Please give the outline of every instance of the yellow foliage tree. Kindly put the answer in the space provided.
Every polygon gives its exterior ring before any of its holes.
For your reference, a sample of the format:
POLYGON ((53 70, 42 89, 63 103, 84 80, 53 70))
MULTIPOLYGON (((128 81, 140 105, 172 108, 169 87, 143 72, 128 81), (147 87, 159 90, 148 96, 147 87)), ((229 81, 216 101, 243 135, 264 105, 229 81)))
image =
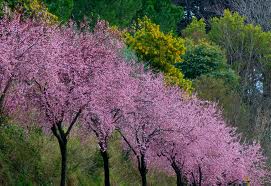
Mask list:
MULTIPOLYGON (((15 15, 13 14, 18 14, 22 15, 27 18, 30 17, 36 20, 41 21, 44 23, 49 24, 54 24, 58 23, 58 17, 48 11, 48 9, 44 3, 40 0, 15 0, 9 3, 2 3, 3 8, 2 6, 3 11, 2 13, 3 15, 12 17, 15 15)), ((1 0, 0 1, 0 9, 1 7, 1 0)), ((1 10, 0 13, 1 15, 1 10)))
POLYGON ((58 17, 48 11, 48 9, 44 4, 44 3, 39 0, 22 0, 24 7, 31 16, 39 20, 40 20, 45 23, 50 24, 54 24, 58 22, 58 17))
POLYGON ((29 0, 29 8, 31 12, 36 16, 34 17, 39 17, 42 21, 48 24, 53 24, 57 23, 58 19, 58 17, 48 11, 48 9, 41 1, 37 0, 29 0))
POLYGON ((182 38, 176 37, 171 33, 166 34, 160 31, 160 26, 153 23, 146 16, 142 19, 138 19, 138 23, 134 25, 132 33, 126 32, 124 37, 127 45, 134 50, 139 58, 144 61, 148 63, 154 70, 163 72, 165 75, 165 79, 167 83, 177 85, 181 88, 187 91, 191 91, 191 81, 184 79, 182 72, 178 69, 174 67, 175 63, 182 62, 181 55, 185 53, 185 48, 184 44, 185 42, 182 38))

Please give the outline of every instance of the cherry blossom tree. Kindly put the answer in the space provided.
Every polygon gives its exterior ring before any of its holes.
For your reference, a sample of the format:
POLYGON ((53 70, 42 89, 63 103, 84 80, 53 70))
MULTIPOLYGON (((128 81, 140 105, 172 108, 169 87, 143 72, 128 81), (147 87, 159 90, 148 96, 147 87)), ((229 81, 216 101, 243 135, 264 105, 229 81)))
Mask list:
POLYGON ((176 103, 176 121, 172 120, 166 125, 171 125, 174 132, 168 133, 164 133, 152 146, 152 154, 156 153, 159 158, 152 158, 153 164, 170 172, 174 169, 177 179, 177 186, 185 185, 187 181, 190 185, 219 185, 240 183, 245 176, 249 176, 252 182, 258 185, 267 177, 268 173, 265 167, 265 161, 264 157, 260 152, 260 146, 243 146, 240 142, 240 137, 236 133, 234 128, 227 127, 219 111, 217 110, 216 105, 198 100, 195 96, 188 99, 180 99, 179 103, 176 103), (248 155, 247 151, 250 151, 250 155, 248 155))
MULTIPOLYGON (((39 123, 47 132, 51 131, 58 141, 60 149, 62 161, 61 172, 61 185, 65 185, 66 180, 67 158, 67 148, 68 138, 72 129, 77 122, 87 111, 97 109, 98 114, 109 109, 101 106, 109 100, 113 88, 117 91, 113 95, 124 96, 121 87, 127 84, 119 79, 125 74, 129 75, 130 65, 121 65, 121 61, 117 54, 119 48, 122 47, 121 43, 112 38, 105 30, 105 22, 98 23, 93 33, 87 32, 74 31, 72 23, 65 27, 49 27, 31 20, 23 21, 20 18, 12 20, 4 19, 0 21, 1 35, 1 47, 0 51, 1 57, 1 77, 0 81, 1 89, 1 106, 8 100, 6 96, 12 84, 21 82, 20 87, 15 93, 24 97, 21 105, 17 104, 17 98, 13 95, 9 98, 12 104, 16 107, 22 106, 27 110, 36 113, 39 119, 39 123), (16 98, 14 104, 10 98, 16 98)), ((102 151, 104 153, 104 145, 101 145, 102 151)), ((120 98, 115 100, 120 103, 120 98)), ((102 118, 106 120, 109 118, 102 118)))
POLYGON ((33 108, 33 112, 36 111, 40 120, 38 123, 47 131, 51 131, 58 141, 60 149, 62 161, 61 168, 61 185, 65 185, 66 181, 67 157, 67 148, 68 138, 73 128, 84 109, 90 101, 90 97, 89 94, 91 90, 91 72, 92 70, 88 64, 89 62, 97 60, 98 56, 102 55, 97 51, 102 50, 98 47, 93 47, 97 41, 91 36, 76 33, 70 28, 48 28, 45 40, 38 46, 35 49, 28 60, 35 62, 32 68, 34 72, 32 77, 28 82, 28 91, 25 95, 28 103, 33 108), (83 41, 93 44, 88 46, 93 48, 94 52, 88 52, 83 43, 83 41))
MULTIPOLYGON (((121 135, 125 143, 127 148, 131 150, 136 160, 138 169, 140 173, 142 181, 142 185, 147 185, 147 180, 146 176, 148 171, 149 158, 147 157, 150 146, 154 141, 162 133, 171 129, 167 128, 163 124, 167 122, 171 115, 171 112, 174 112, 174 109, 168 109, 170 105, 171 101, 170 97, 164 84, 162 76, 155 77, 151 72, 144 72, 143 70, 139 71, 135 77, 138 82, 133 89, 135 92, 132 102, 130 103, 132 106, 124 112, 124 116, 121 121, 119 126, 117 128, 121 135)), ((176 88, 171 90, 176 92, 176 88)))
MULTIPOLYGON (((93 132, 97 139, 104 165, 105 186, 110 186, 109 169, 109 164, 108 143, 111 135, 115 128, 116 121, 122 116, 122 112, 129 107, 130 99, 134 93, 133 89, 136 82, 134 81, 132 76, 133 70, 132 66, 123 59, 117 51, 122 45, 119 41, 115 40, 112 44, 112 37, 110 42, 102 45, 107 48, 107 53, 104 53, 97 63, 91 63, 93 70, 94 68, 90 95, 91 99, 89 104, 84 112, 83 123, 82 127, 84 132, 93 132)), ((97 25, 105 28, 103 35, 97 36, 106 39, 108 33, 106 29, 106 25, 102 21, 97 25)))
POLYGON ((20 84, 26 80, 32 73, 32 69, 30 68, 32 61, 28 61, 26 57, 32 54, 34 48, 40 43, 45 32, 43 26, 32 21, 31 20, 21 21, 21 15, 16 15, 14 19, 10 19, 6 17, 0 20, 0 113, 9 114, 12 110, 16 110, 16 106, 21 102, 23 98, 20 94, 22 90, 20 84), (12 99, 10 98, 16 96, 16 99, 12 99))
POLYGON ((265 183, 270 183, 271 179, 271 174, 268 170, 267 164, 266 163, 267 159, 263 154, 260 144, 255 141, 251 144, 245 144, 243 145, 242 154, 242 159, 243 159, 246 171, 246 176, 249 180, 252 186, 253 185, 261 185, 265 183))
POLYGON ((65 180, 66 160, 66 149, 68 136, 72 128, 82 114, 82 124, 96 135, 104 163, 105 185, 110 185, 109 174, 109 165, 107 149, 108 140, 114 128, 113 121, 113 112, 125 105, 133 87, 129 83, 129 76, 131 69, 130 65, 124 62, 119 55, 118 50, 123 46, 120 42, 110 36, 106 29, 106 22, 100 21, 96 26, 93 33, 85 32, 77 33, 71 28, 53 30, 47 41, 41 48, 39 55, 44 54, 42 58, 44 62, 38 65, 37 69, 40 69, 32 80, 34 82, 32 90, 39 90, 29 97, 33 100, 37 100, 37 104, 45 117, 45 121, 50 122, 46 126, 50 126, 53 133, 58 138, 62 156, 62 180, 65 180), (68 125, 65 132, 64 124, 68 125))

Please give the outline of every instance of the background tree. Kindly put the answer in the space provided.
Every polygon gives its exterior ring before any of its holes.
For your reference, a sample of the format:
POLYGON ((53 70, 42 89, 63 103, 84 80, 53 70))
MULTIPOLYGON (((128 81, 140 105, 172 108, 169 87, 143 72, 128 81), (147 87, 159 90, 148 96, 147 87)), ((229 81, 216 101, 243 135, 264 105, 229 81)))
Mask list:
MULTIPOLYGON (((186 13, 184 17, 181 21, 179 25, 179 30, 180 30, 184 29, 192 20, 193 15, 194 16, 198 19, 202 18, 208 23, 209 19, 213 17, 218 17, 223 15, 223 13, 224 9, 231 8, 230 5, 230 0, 174 0, 174 3, 183 7, 186 13)), ((207 24, 208 29, 209 28, 210 24, 207 24)))
POLYGON ((142 7, 137 13, 137 17, 142 19, 145 15, 146 16, 152 20, 155 24, 160 25, 161 31, 166 32, 174 31, 174 34, 177 30, 177 25, 180 19, 182 19, 183 15, 184 15, 183 10, 181 6, 178 6, 172 3, 171 0, 160 1, 158 0, 145 0, 147 1, 142 1, 142 7))
POLYGON ((147 62, 147 65, 156 71, 160 71, 165 74, 165 78, 169 83, 177 85, 186 90, 191 90, 191 82, 184 79, 182 72, 175 68, 174 63, 182 61, 180 56, 185 52, 184 41, 182 38, 174 37, 171 33, 165 34, 160 31, 160 26, 153 23, 149 19, 145 17, 144 19, 138 21, 136 28, 132 34, 128 33, 125 36, 125 40, 128 46, 132 48, 136 53, 140 60, 147 62))
POLYGON ((43 0, 43 1, 47 7, 49 11, 55 15, 60 18, 60 21, 67 22, 71 17, 72 12, 74 5, 74 1, 72 0, 57 0, 53 1, 49 0, 43 0))
POLYGON ((48 8, 46 6, 43 1, 39 0, 2 0, 2 2, 0 2, 1 11, 7 16, 13 17, 13 12, 24 15, 24 17, 28 18, 30 17, 39 21, 41 21, 47 24, 56 24, 58 21, 58 17, 53 14, 49 12, 48 8))
POLYGON ((49 0, 44 0, 48 6, 50 11, 61 18, 61 20, 65 22, 71 18, 77 21, 82 21, 85 16, 92 21, 94 26, 98 19, 103 19, 107 21, 112 25, 116 25, 122 27, 128 26, 131 22, 134 17, 136 12, 141 6, 141 1, 137 2, 130 0, 123 0, 125 1, 119 0, 115 1, 109 0, 102 0, 98 1, 98 0, 93 1, 79 0, 76 1, 72 0, 59 0, 55 1, 49 0))
POLYGON ((239 94, 238 89, 239 91, 238 85, 234 85, 238 87, 234 87, 223 79, 215 77, 213 77, 206 75, 208 76, 202 76, 194 80, 193 85, 198 97, 202 99, 207 100, 214 102, 217 102, 219 107, 223 110, 223 115, 226 121, 232 126, 237 127, 238 132, 243 133, 243 136, 248 137, 250 140, 254 136, 252 128, 248 126, 249 120, 249 114, 247 106, 242 100, 239 94))
POLYGON ((195 79, 203 75, 214 76, 222 78, 228 79, 229 83, 231 80, 233 83, 236 82, 238 83, 238 79, 236 75, 234 75, 234 73, 227 65, 225 54, 222 51, 218 46, 209 44, 208 42, 202 41, 198 44, 192 45, 187 47, 186 53, 182 56, 183 60, 184 61, 180 63, 176 63, 176 67, 180 69, 184 74, 185 79, 195 79))
POLYGON ((193 81, 193 86, 194 90, 200 98, 218 103, 219 107, 223 110, 223 114, 228 123, 238 128, 238 131, 244 133, 244 135, 251 137, 253 132, 248 124, 249 116, 248 109, 239 94, 240 86, 240 78, 236 72, 227 64, 227 60, 225 53, 221 47, 211 42, 208 38, 206 31, 206 25, 203 19, 198 20, 193 17, 193 21, 181 32, 186 38, 186 52, 182 57, 185 61, 181 63, 176 63, 176 67, 180 68, 183 72, 185 76, 193 81))
POLYGON ((49 0, 45 0, 45 1, 49 8, 50 12, 60 17, 62 21, 66 21, 71 18, 77 21, 82 21, 85 16, 94 23, 91 24, 95 25, 95 22, 99 19, 103 19, 107 21, 112 25, 117 26, 123 28, 130 27, 134 20, 147 16, 151 18, 155 23, 161 25, 161 29, 167 32, 171 31, 175 32, 177 24, 183 16, 183 11, 181 7, 175 5, 169 0, 164 1, 154 0, 147 0, 149 1, 141 0, 137 1, 129 0, 96 0, 92 1, 82 0, 59 0, 55 1, 49 0))
POLYGON ((203 39, 207 39, 206 29, 206 25, 203 18, 202 20, 202 18, 198 20, 195 16, 194 18, 193 16, 192 21, 185 29, 183 29, 181 33, 183 37, 185 37, 192 40, 197 43, 198 42, 203 39))
POLYGON ((249 128, 257 132, 254 135, 263 141, 269 141, 270 115, 269 116, 270 103, 269 88, 270 82, 269 74, 270 49, 269 45, 271 36, 270 33, 262 31, 261 27, 249 24, 245 24, 245 18, 236 13, 230 13, 230 11, 225 11, 224 17, 212 19, 212 28, 209 34, 210 39, 219 45, 225 48, 228 62, 231 66, 240 76, 240 96, 249 109, 249 128))
POLYGON ((266 0, 245 0, 247 1, 241 0, 233 0, 229 2, 231 7, 232 7, 232 10, 237 12, 241 15, 246 17, 246 22, 251 23, 255 25, 256 24, 261 25, 261 26, 265 31, 269 31, 271 28, 271 12, 269 7, 271 6, 270 1, 266 0))

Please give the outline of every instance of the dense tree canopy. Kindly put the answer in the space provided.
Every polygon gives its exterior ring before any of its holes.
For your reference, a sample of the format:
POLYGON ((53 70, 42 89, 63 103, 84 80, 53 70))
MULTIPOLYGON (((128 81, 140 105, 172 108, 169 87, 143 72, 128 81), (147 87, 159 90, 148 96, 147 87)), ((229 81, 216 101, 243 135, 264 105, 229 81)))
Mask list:
POLYGON ((149 17, 153 22, 159 25, 160 25, 161 31, 165 32, 169 32, 171 31, 176 32, 177 30, 177 26, 178 22, 182 19, 183 15, 183 11, 182 7, 172 4, 171 0, 166 0, 162 1, 156 0, 145 0, 147 1, 142 1, 142 7, 138 12, 136 17, 141 18, 145 16, 149 17))
POLYGON ((208 43, 203 41, 198 44, 190 46, 187 47, 187 51, 186 52, 182 57, 184 61, 176 64, 176 67, 180 68, 183 73, 184 73, 184 77, 190 79, 194 79, 202 75, 206 75, 220 77, 227 76, 229 77, 223 77, 225 78, 232 79, 233 83, 235 77, 231 77, 229 76, 234 76, 234 72, 226 72, 231 70, 227 67, 226 60, 226 58, 224 54, 221 49, 217 46, 208 44, 208 43))
POLYGON ((92 1, 82 0, 58 0, 54 1, 50 0, 45 0, 51 12, 61 18, 61 20, 66 21, 71 17, 77 21, 81 21, 85 16, 92 21, 96 21, 98 18, 106 20, 112 25, 118 26, 123 28, 131 26, 131 25, 137 18, 141 18, 147 15, 151 20, 160 25, 162 30, 167 32, 171 31, 176 32, 177 24, 183 16, 183 9, 179 6, 174 5, 170 0, 161 1, 159 0, 141 0, 137 1, 129 0, 96 0, 92 1))
POLYGON ((269 120, 263 114, 257 114, 260 112, 265 113, 268 108, 270 97, 270 80, 269 76, 270 72, 269 64, 270 60, 270 42, 271 37, 270 33, 262 31, 261 27, 243 23, 245 19, 236 13, 232 14, 228 11, 225 11, 224 17, 220 18, 214 18, 212 21, 212 28, 209 34, 210 39, 219 45, 223 47, 226 51, 228 62, 232 67, 240 76, 241 89, 240 93, 242 98, 251 108, 251 123, 260 122, 262 127, 270 125, 262 122, 269 120), (258 115, 259 118, 255 117, 258 115))

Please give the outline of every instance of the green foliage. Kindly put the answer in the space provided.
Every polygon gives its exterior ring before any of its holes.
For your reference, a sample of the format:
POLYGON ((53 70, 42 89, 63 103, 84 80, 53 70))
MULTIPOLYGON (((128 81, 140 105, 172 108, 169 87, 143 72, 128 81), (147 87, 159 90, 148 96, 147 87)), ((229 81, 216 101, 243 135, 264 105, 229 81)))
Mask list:
MULTIPOLYGON (((77 1, 73 1, 73 9, 71 10, 66 10, 69 12, 71 11, 71 18, 75 20, 75 21, 79 21, 83 20, 85 16, 87 17, 91 17, 92 13, 92 1, 86 0, 75 0, 77 1)), ((46 0, 47 4, 49 4, 50 7, 50 2, 53 2, 53 0, 46 0)))
MULTIPOLYGON (((2 123, 0 126, 0 185, 6 186, 15 185, 21 186, 44 185, 56 185, 59 183, 61 160, 57 141, 51 136, 47 136, 39 129, 32 128, 24 129, 15 124, 7 123, 2 123)), ((103 161, 100 154, 95 137, 91 135, 83 140, 80 140, 80 132, 75 129, 72 136, 69 137, 68 154, 68 174, 67 185, 74 186, 92 186, 103 185, 103 161)), ((127 154, 128 152, 123 150, 119 135, 114 135, 110 142, 109 156, 112 184, 126 186, 131 185, 140 185, 140 176, 137 171, 136 164, 132 162, 127 154)), ((150 169, 149 176, 150 184, 155 185, 174 185, 175 179, 159 172, 150 169)))
POLYGON ((143 4, 142 9, 138 10, 137 16, 138 18, 142 18, 145 16, 149 17, 154 23, 160 25, 161 31, 165 32, 169 32, 171 31, 176 32, 178 23, 182 18, 184 14, 183 8, 179 6, 174 5, 171 0, 162 0, 164 1, 158 0, 142 0, 143 4))
POLYGON ((178 62, 182 61, 181 56, 185 51, 184 41, 182 38, 176 37, 171 33, 166 34, 160 31, 160 26, 153 23, 146 17, 142 18, 144 19, 139 19, 137 25, 135 25, 135 29, 133 34, 126 33, 125 40, 128 46, 135 51, 140 60, 142 60, 148 63, 155 70, 163 72, 165 75, 168 83, 178 85, 182 88, 186 90, 191 90, 191 82, 184 79, 182 72, 174 66, 178 62))
POLYGON ((71 18, 77 21, 82 21, 84 17, 85 17, 93 23, 95 23, 97 19, 103 19, 108 21, 110 25, 114 25, 118 26, 122 28, 130 26, 135 19, 145 17, 143 16, 148 16, 152 21, 161 26, 161 30, 167 32, 172 31, 176 31, 177 24, 183 16, 183 9, 180 7, 175 5, 169 0, 163 0, 165 1, 157 0, 141 0, 137 1, 131 0, 91 0, 93 1, 85 0, 45 0, 45 1, 49 8, 50 12, 58 16, 62 21, 66 21, 71 18))
POLYGON ((74 1, 72 0, 44 0, 44 1, 48 6, 49 11, 51 12, 58 17, 62 19, 60 20, 65 22, 68 21, 71 17, 72 12, 74 4, 74 1))
POLYGON ((206 42, 202 42, 196 45, 188 46, 186 52, 182 57, 184 61, 180 63, 177 63, 176 66, 181 69, 185 76, 185 78, 194 79, 202 75, 207 74, 214 73, 212 72, 223 70, 226 66, 226 59, 223 53, 219 47, 210 44, 206 42))
POLYGON ((40 161, 41 155, 36 147, 36 144, 31 143, 31 140, 35 140, 36 136, 27 136, 22 129, 12 124, 2 124, 0 127, 0 171, 0 177, 1 183, 4 183, 4 185, 30 185, 31 183, 36 184, 40 184, 42 179, 42 171, 40 165, 40 161))
POLYGON ((246 67, 247 64, 255 62, 257 63, 262 62, 270 61, 271 47, 270 48, 271 37, 271 33, 262 31, 261 26, 255 26, 251 24, 245 24, 245 18, 241 16, 237 13, 231 13, 229 10, 225 10, 223 17, 219 18, 212 18, 211 23, 212 28, 208 35, 211 40, 221 46, 225 49, 228 57, 229 63, 233 65, 237 72, 239 72, 246 67))
POLYGON ((238 92, 238 89, 233 89, 232 84, 226 82, 224 79, 220 78, 212 77, 204 75, 193 81, 193 85, 195 90, 200 98, 211 101, 217 102, 219 106, 223 111, 223 114, 228 123, 237 128, 239 132, 243 133, 245 137, 252 138, 253 136, 253 132, 249 126, 249 116, 247 110, 247 106, 243 102, 238 92))
POLYGON ((20 2, 20 0, 0 0, 0 5, 3 6, 4 6, 4 4, 11 8, 15 8, 20 2))
POLYGON ((49 8, 50 12, 51 12, 60 17, 62 21, 66 22, 67 20, 71 18, 77 21, 82 21, 85 16, 93 22, 96 22, 97 18, 106 20, 112 25, 116 25, 122 27, 128 26, 131 22, 132 18, 134 17, 136 12, 141 6, 141 2, 130 0, 119 0, 115 1, 109 0, 94 0, 90 1, 86 0, 45 0, 45 1, 49 8))
POLYGON ((271 41, 271 32, 264 32, 260 26, 250 24, 246 24, 245 16, 244 18, 237 13, 232 13, 228 10, 226 10, 223 17, 217 18, 213 18, 211 21, 211 30, 208 35, 211 40, 225 49, 227 56, 228 62, 240 77, 240 87, 239 94, 244 103, 246 104, 248 121, 247 127, 251 132, 246 134, 253 135, 261 140, 263 147, 265 147, 265 152, 271 158, 270 148, 270 124, 271 116, 270 118, 271 92, 271 49, 270 45, 271 41))
POLYGON ((206 29, 206 25, 203 18, 199 20, 195 17, 193 17, 192 22, 183 30, 182 31, 182 36, 183 36, 192 40, 195 42, 197 42, 203 39, 205 39, 207 38, 206 29))
POLYGON ((211 20, 211 24, 212 28, 208 35, 211 40, 221 45, 222 45, 226 46, 230 41, 233 45, 233 49, 239 46, 240 46, 240 41, 244 40, 245 35, 244 31, 245 27, 245 18, 241 16, 237 13, 236 12, 232 14, 229 10, 225 10, 224 15, 223 17, 219 18, 214 18, 211 20), (229 35, 224 35, 223 33, 227 33, 229 35), (231 42, 235 40, 235 43, 231 42))
POLYGON ((0 0, 0 16, 3 16, 4 2, 4 0, 0 0))
POLYGON ((175 65, 178 68, 184 73, 184 77, 188 79, 195 79, 203 75, 205 75, 216 78, 220 78, 224 79, 227 83, 232 84, 232 87, 236 86, 239 80, 238 76, 227 64, 226 56, 222 50, 217 45, 211 44, 206 41, 200 40, 197 44, 186 42, 186 48, 187 48, 186 52, 182 57, 184 61, 175 65))
MULTIPOLYGON (((8 6, 5 8, 9 8, 11 11, 7 13, 17 12, 25 16, 26 17, 31 17, 35 19, 43 22, 49 24, 54 24, 58 22, 58 17, 48 11, 48 9, 45 5, 41 0, 0 0, 0 7, 2 11, 3 6, 8 6)), ((0 12, 1 15, 1 11, 0 12)))
POLYGON ((141 3, 140 1, 128 0, 120 0, 116 1, 108 0, 96 0, 92 1, 92 11, 94 15, 94 16, 98 16, 102 19, 104 19, 108 21, 111 25, 117 25, 115 26, 125 27, 131 24, 131 22, 135 15, 137 10, 141 9, 141 3))
POLYGON ((135 16, 137 11, 141 8, 141 1, 127 0, 91 0, 93 1, 85 0, 45 0, 45 1, 49 8, 50 12, 60 17, 60 19, 64 22, 71 18, 77 21, 82 21, 85 17, 90 20, 92 24, 95 24, 96 20, 101 19, 107 20, 111 25, 116 25, 120 27, 124 27, 129 26, 135 16))

